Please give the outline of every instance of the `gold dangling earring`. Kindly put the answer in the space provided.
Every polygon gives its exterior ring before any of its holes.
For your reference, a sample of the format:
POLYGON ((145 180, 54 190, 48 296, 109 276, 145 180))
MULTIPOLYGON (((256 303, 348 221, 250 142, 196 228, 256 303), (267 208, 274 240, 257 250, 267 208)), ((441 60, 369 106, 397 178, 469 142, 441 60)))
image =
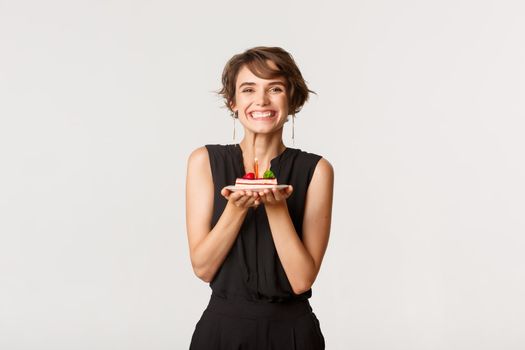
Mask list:
POLYGON ((292 142, 293 146, 295 146, 294 131, 294 126, 295 114, 292 114, 292 142))

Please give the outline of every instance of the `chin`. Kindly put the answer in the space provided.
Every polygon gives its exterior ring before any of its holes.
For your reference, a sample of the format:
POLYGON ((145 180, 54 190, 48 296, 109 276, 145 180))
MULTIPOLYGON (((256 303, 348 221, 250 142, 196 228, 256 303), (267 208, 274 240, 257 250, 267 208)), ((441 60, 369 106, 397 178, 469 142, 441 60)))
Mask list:
POLYGON ((255 134, 264 135, 270 135, 275 133, 279 131, 281 129, 279 128, 258 128, 256 129, 251 129, 249 130, 255 134))

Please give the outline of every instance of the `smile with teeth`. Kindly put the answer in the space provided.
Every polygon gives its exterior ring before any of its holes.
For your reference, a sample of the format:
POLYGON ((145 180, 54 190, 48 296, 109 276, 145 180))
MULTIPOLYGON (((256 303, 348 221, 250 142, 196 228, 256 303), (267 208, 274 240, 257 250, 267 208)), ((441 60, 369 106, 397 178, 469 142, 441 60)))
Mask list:
POLYGON ((267 111, 261 112, 255 111, 248 114, 254 119, 268 119, 273 117, 276 115, 275 111, 267 111))

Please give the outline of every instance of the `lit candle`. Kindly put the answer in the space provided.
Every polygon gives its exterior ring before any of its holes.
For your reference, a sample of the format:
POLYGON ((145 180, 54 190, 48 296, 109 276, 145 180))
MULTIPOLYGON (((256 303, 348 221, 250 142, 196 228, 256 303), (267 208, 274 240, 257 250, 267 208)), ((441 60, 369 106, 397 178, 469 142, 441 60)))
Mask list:
POLYGON ((258 160, 256 157, 254 160, 254 170, 256 180, 258 177, 259 179, 258 166, 258 160))

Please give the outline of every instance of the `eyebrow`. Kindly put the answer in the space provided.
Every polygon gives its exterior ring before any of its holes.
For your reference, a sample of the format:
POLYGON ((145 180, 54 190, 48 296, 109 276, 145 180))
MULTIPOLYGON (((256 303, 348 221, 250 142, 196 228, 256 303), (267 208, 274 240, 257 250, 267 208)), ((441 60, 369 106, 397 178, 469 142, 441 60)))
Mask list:
MULTIPOLYGON (((277 85, 282 85, 284 88, 285 84, 283 82, 279 81, 273 81, 267 84, 270 86, 277 85)), ((252 86, 257 85, 253 82, 244 82, 240 84, 239 88, 243 88, 242 87, 247 85, 248 86, 252 86)))

